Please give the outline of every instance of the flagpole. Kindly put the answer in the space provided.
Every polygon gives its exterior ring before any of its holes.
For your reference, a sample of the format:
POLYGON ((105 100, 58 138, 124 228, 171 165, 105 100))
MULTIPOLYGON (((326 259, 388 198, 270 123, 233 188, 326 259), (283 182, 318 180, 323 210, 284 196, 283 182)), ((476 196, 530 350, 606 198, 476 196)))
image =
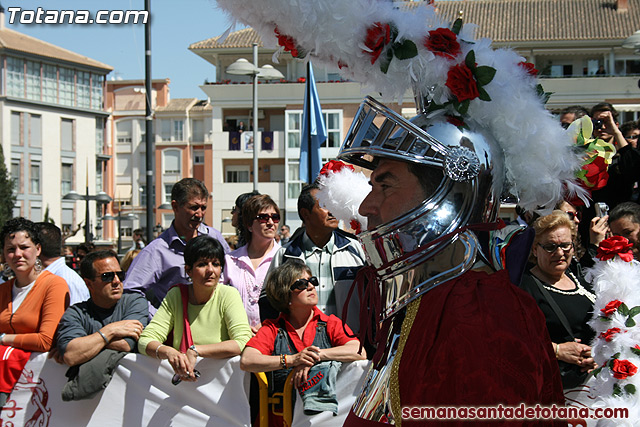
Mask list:
POLYGON ((308 153, 307 157, 308 165, 308 184, 311 184, 313 181, 312 154, 311 156, 312 151, 311 118, 311 77, 311 64, 310 60, 307 64, 307 68, 306 72, 307 76, 306 83, 306 90, 307 94, 306 99, 307 105, 306 105, 308 114, 307 115, 307 129, 308 153))

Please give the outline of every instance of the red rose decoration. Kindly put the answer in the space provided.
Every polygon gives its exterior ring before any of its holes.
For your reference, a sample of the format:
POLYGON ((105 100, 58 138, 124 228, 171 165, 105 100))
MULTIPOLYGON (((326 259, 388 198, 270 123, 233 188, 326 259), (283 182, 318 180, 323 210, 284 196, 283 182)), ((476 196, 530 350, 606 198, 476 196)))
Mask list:
POLYGON ((337 173, 344 168, 350 169, 351 171, 355 171, 354 167, 343 162, 335 160, 331 160, 324 165, 320 171, 319 175, 327 175, 331 172, 337 173))
POLYGON ((459 54, 461 53, 460 45, 457 40, 457 35, 449 29, 445 28, 439 28, 435 30, 429 31, 428 35, 424 40, 424 46, 436 55, 453 59, 459 54))
POLYGON ((524 62, 524 61, 517 64, 521 67, 529 74, 535 77, 538 73, 538 71, 532 63, 524 62))
POLYGON ((621 301, 617 300, 613 300, 606 305, 605 308, 601 309, 605 316, 611 316, 617 309, 622 303, 621 301))
POLYGON ((389 24, 384 24, 377 22, 368 28, 364 45, 371 51, 366 51, 371 57, 371 64, 374 64, 382 52, 384 48, 390 41, 391 28, 389 24))
POLYGON ((457 99, 460 102, 477 98, 479 95, 477 84, 472 72, 465 64, 460 64, 450 68, 447 77, 446 85, 457 99))
POLYGON ((464 122, 461 118, 457 117, 448 115, 446 117, 447 122, 457 127, 462 127, 466 124, 464 122))
POLYGON ((353 218, 350 222, 350 228, 355 231, 354 232, 356 235, 361 233, 362 229, 360 222, 354 219, 353 218))
POLYGON ((613 339, 614 335, 615 335, 621 331, 620 328, 611 328, 607 330, 607 331, 600 334, 599 337, 605 339, 605 341, 609 342, 613 339))
POLYGON ((587 164, 582 167, 586 172, 584 179, 586 180, 586 184, 589 188, 590 191, 593 191, 601 189, 606 186, 609 176, 607 170, 608 167, 603 157, 597 156, 591 163, 587 164))
POLYGON ((638 369, 635 365, 628 360, 624 360, 614 359, 612 365, 611 369, 613 373, 613 376, 617 379, 625 379, 630 376, 636 375, 638 369))
POLYGON ((618 254, 622 260, 626 262, 631 262, 633 259, 633 255, 632 251, 633 245, 625 237, 619 236, 613 236, 601 242, 598 248, 597 254, 597 258, 604 261, 612 259, 618 254))
POLYGON ((279 31, 277 27, 274 30, 278 40, 278 45, 283 46, 285 51, 289 51, 293 57, 298 57, 299 52, 298 52, 296 43, 294 39, 290 36, 282 35, 279 31))

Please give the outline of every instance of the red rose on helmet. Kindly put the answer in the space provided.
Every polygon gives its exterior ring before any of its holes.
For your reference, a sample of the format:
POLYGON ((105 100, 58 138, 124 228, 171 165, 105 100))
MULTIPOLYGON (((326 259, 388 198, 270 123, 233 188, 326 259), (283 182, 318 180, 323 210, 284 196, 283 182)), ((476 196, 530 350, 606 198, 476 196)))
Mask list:
POLYGON ((605 308, 601 309, 601 312, 603 312, 605 316, 609 316, 613 314, 622 303, 621 301, 617 300, 613 300, 606 305, 605 308))
POLYGON ((603 261, 606 261, 612 259, 617 255, 625 262, 631 262, 633 259, 633 255, 632 251, 633 245, 625 237, 619 236, 613 236, 601 242, 598 248, 597 254, 597 258, 603 261))
POLYGON ((599 335, 600 338, 603 338, 608 342, 612 341, 613 337, 622 330, 619 329, 621 328, 611 328, 604 332, 599 335))
POLYGON ((447 75, 446 85, 457 99, 460 103, 466 100, 472 100, 478 97, 479 93, 476 81, 471 70, 464 64, 461 64, 451 67, 447 75))
POLYGON ((521 67, 529 74, 535 77, 538 73, 538 71, 532 63, 522 61, 518 65, 521 67))
POLYGON ((636 375, 638 369, 635 365, 628 360, 624 360, 614 359, 612 365, 611 369, 615 378, 620 379, 625 379, 630 376, 636 375))
POLYGON ((294 39, 290 36, 282 35, 279 31, 277 27, 274 30, 278 40, 278 45, 283 46, 285 51, 289 51, 293 57, 298 57, 299 52, 298 52, 296 43, 294 39))
POLYGON ((461 53, 460 45, 457 39, 457 35, 449 29, 445 28, 439 28, 435 30, 429 31, 428 35, 424 40, 424 46, 436 55, 449 58, 453 58, 461 53))
POLYGON ((364 45, 371 51, 366 51, 371 57, 371 64, 374 64, 382 52, 384 48, 390 41, 391 28, 389 24, 385 24, 377 22, 367 29, 366 39, 364 45))

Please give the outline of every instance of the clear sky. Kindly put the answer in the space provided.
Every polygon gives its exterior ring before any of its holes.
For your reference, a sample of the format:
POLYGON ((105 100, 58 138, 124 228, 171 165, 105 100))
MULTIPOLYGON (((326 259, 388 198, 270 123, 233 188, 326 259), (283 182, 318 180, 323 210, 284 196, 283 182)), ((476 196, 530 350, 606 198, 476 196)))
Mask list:
MULTIPOLYGON (((144 0, 111 0, 107 1, 67 0, 46 1, 22 0, 0 0, 5 10, 5 26, 107 64, 114 68, 107 78, 144 79, 144 25, 106 24, 67 24, 63 25, 45 24, 9 24, 9 7, 19 7, 25 10, 35 10, 39 7, 45 10, 89 10, 94 16, 97 10, 144 10, 144 0)), ((198 88, 207 79, 215 81, 215 67, 187 49, 191 43, 220 35, 229 27, 230 21, 213 0, 151 0, 151 18, 152 78, 170 78, 171 98, 195 97, 203 100, 207 96, 198 88)))

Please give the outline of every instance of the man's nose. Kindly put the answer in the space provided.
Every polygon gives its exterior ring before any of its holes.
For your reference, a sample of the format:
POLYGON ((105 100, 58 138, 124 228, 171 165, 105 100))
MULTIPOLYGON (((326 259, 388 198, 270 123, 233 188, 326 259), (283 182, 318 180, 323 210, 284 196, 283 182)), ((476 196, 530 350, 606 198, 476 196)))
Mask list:
POLYGON ((375 197, 371 191, 365 198, 362 202, 358 210, 359 214, 365 217, 377 215, 378 211, 378 206, 375 200, 375 197))

